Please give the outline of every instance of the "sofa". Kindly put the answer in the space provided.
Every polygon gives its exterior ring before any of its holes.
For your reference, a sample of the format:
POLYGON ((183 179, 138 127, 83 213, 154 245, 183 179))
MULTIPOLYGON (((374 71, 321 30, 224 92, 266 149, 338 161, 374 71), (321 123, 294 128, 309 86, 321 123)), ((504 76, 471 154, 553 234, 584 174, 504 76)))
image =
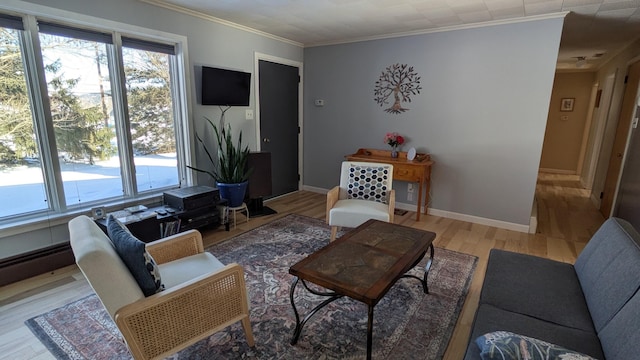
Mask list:
POLYGON ((627 221, 617 218, 609 218, 595 233, 578 257, 574 265, 539 257, 496 249, 490 251, 486 272, 464 360, 526 358, 525 353, 533 359, 550 344, 555 348, 574 351, 586 356, 575 355, 550 357, 564 359, 586 359, 590 358, 621 360, 640 359, 640 292, 640 235, 627 221), (547 345, 538 347, 532 346, 540 343, 547 345))

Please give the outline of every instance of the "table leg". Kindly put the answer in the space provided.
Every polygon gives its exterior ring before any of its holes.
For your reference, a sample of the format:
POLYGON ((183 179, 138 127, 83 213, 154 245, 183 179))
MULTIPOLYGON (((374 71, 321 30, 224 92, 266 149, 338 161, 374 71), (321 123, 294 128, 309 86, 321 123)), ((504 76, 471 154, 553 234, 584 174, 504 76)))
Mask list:
POLYGON ((291 341, 292 346, 293 345, 298 342, 297 341, 299 337, 301 330, 302 327, 299 320, 299 315, 296 307, 294 301, 294 292, 296 287, 299 280, 299 278, 295 276, 290 289, 290 301, 295 315, 296 321, 296 326, 294 331, 294 335, 291 341))
POLYGON ((418 192, 416 217, 416 221, 418 221, 420 220, 420 216, 422 211, 421 207, 422 201, 423 184, 423 180, 422 177, 418 183, 419 187, 418 192))
POLYGON ((303 279, 302 283, 305 288, 308 291, 316 295, 323 296, 328 296, 329 298, 325 300, 321 303, 315 307, 300 321, 299 315, 296 307, 294 301, 294 292, 299 279, 298 277, 294 277, 290 290, 290 301, 293 308, 296 320, 296 325, 293 336, 290 342, 291 345, 295 345, 297 342, 304 326, 311 317, 322 308, 332 302, 344 296, 345 295, 338 294, 334 292, 319 292, 309 288, 303 279))
POLYGON ((429 293, 427 280, 428 274, 432 265, 434 256, 434 247, 432 243, 429 247, 430 255, 430 256, 425 265, 423 279, 423 288, 425 293, 427 294, 429 293))
POLYGON ((423 175, 423 180, 426 187, 424 213, 426 216, 427 212, 430 200, 430 183, 431 177, 430 179, 431 173, 431 167, 426 168, 426 174, 423 175))
MULTIPOLYGON (((430 269, 432 265, 434 257, 434 248, 433 244, 430 244, 429 249, 430 255, 429 253, 429 258, 426 263, 424 269, 424 273, 422 279, 414 275, 409 274, 405 274, 400 277, 402 278, 407 277, 416 279, 420 281, 422 285, 425 294, 429 294, 428 283, 427 284, 428 274, 430 269)), ((413 264, 412 268, 416 266, 424 257, 424 255, 413 264)))
POLYGON ((374 306, 369 304, 368 309, 368 317, 367 338, 367 354, 366 356, 367 360, 371 360, 372 354, 372 342, 373 320, 373 312, 374 306))

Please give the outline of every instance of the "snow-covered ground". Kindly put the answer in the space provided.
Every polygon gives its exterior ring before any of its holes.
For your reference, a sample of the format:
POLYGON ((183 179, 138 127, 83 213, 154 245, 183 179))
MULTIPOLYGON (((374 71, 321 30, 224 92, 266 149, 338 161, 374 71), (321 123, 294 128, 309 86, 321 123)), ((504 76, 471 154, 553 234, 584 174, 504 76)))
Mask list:
MULTIPOLYGON (((98 161, 93 165, 83 163, 61 162, 61 170, 67 206, 73 206, 102 199, 111 198, 122 196, 123 190, 118 156, 105 161, 98 161)), ((0 201, 3 205, 0 209, 0 218, 7 216, 45 209, 48 208, 42 171, 38 164, 32 164, 28 166, 21 166, 0 172, 0 201)), ((136 178, 139 192, 178 184, 176 153, 158 155, 136 156, 134 160, 136 168, 136 178)))

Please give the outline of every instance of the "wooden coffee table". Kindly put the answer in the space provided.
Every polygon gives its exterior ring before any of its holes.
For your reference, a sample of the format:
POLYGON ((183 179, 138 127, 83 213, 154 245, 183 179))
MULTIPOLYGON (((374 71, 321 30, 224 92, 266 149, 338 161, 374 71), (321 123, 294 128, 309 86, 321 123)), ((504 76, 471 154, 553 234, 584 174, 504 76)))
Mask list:
POLYGON ((289 273, 295 276, 290 289, 290 299, 296 318, 296 326, 291 344, 296 344, 304 325, 318 310, 337 299, 346 296, 364 303, 368 306, 367 348, 367 359, 371 358, 373 318, 373 309, 400 277, 410 277, 419 280, 422 284, 424 293, 428 294, 427 276, 433 260, 434 252, 433 241, 436 235, 435 233, 375 220, 370 220, 289 268, 289 273), (294 301, 294 292, 299 280, 310 293, 329 297, 310 311, 301 322, 294 301), (420 263, 428 249, 431 254, 424 269, 424 274, 422 278, 405 273, 420 263), (312 283, 332 291, 324 292, 309 288, 308 283, 312 283))

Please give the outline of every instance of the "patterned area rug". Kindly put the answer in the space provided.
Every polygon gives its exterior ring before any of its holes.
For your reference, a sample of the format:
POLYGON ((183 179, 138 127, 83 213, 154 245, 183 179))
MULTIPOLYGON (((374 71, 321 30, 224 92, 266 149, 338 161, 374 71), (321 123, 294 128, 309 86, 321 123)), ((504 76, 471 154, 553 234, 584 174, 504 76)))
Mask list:
MULTIPOLYGON (((248 347, 242 328, 238 323, 170 357, 170 359, 327 359, 364 358, 366 353, 367 305, 344 297, 321 309, 305 326, 295 347, 289 344, 296 321, 288 298, 292 276, 287 273, 290 266, 328 243, 330 231, 323 221, 298 215, 288 215, 207 249, 224 263, 238 262, 244 267, 251 304, 251 321, 256 344, 254 348, 248 347)), ((400 279, 374 309, 373 354, 374 359, 438 359, 442 357, 459 316, 478 258, 457 252, 436 248, 435 259, 428 278, 431 294, 425 295, 419 282, 411 278, 400 279)), ((27 325, 58 359, 131 359, 117 329, 95 295, 90 296, 26 321, 27 325)), ((300 286, 296 290, 296 304, 303 315, 324 299, 309 293, 300 286)), ((411 271, 420 276, 419 267, 411 271)))

